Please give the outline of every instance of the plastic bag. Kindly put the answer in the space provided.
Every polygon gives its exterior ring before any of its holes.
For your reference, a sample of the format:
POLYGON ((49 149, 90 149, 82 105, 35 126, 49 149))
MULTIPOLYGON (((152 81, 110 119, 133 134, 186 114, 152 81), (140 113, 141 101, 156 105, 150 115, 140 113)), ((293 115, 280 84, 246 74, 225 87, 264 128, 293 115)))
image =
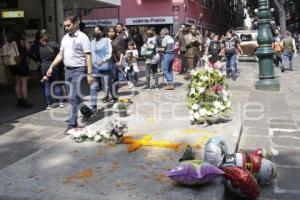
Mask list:
POLYGON ((250 172, 246 170, 244 170, 236 166, 231 166, 222 168, 224 170, 225 174, 225 184, 230 191, 241 196, 246 197, 251 200, 254 200, 258 198, 260 194, 260 189, 256 181, 250 172))
POLYGON ((194 160, 190 161, 185 161, 181 162, 179 166, 173 169, 167 173, 167 176, 178 183, 186 185, 202 185, 211 182, 217 177, 223 175, 224 173, 222 170, 210 164, 205 162, 201 163, 201 161, 199 160, 194 160))
POLYGON ((180 72, 181 70, 181 64, 182 60, 178 58, 176 58, 173 63, 173 66, 172 67, 174 72, 180 72))

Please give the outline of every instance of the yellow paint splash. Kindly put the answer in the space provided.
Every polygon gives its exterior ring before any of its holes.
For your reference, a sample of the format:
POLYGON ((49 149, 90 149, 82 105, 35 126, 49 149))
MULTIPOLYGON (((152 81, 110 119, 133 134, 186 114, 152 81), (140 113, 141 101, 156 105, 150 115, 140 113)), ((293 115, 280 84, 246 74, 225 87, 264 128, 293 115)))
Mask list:
POLYGON ((129 153, 136 151, 138 149, 143 146, 162 147, 162 148, 177 149, 180 147, 180 144, 176 143, 172 143, 168 141, 164 140, 157 141, 153 141, 152 138, 153 138, 151 134, 149 134, 147 135, 141 139, 134 139, 134 138, 129 136, 123 137, 122 142, 122 143, 127 144, 129 145, 128 150, 129 153))

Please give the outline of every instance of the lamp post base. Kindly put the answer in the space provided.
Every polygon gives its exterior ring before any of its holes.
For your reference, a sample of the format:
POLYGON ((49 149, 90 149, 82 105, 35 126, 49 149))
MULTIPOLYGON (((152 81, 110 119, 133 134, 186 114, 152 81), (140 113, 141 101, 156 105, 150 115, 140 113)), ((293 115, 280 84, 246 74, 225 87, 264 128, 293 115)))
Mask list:
POLYGON ((280 84, 278 80, 276 79, 261 79, 257 81, 255 85, 255 89, 257 90, 270 91, 279 91, 280 89, 280 84))

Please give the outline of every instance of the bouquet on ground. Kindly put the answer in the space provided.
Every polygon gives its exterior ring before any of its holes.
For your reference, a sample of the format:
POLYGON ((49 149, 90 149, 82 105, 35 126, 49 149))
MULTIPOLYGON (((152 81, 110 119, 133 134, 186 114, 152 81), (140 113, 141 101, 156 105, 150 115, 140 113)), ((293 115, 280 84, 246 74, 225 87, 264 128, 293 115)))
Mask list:
POLYGON ((197 123, 201 124, 206 123, 211 124, 226 116, 231 109, 230 96, 226 82, 226 78, 219 70, 207 67, 194 71, 192 71, 189 85, 187 105, 190 110, 190 119, 192 123, 197 123))
POLYGON ((105 127, 101 129, 97 130, 93 130, 89 128, 80 128, 72 129, 69 133, 76 142, 83 142, 87 140, 99 142, 109 143, 113 143, 116 144, 121 143, 121 139, 123 136, 127 131, 127 125, 125 122, 116 120, 111 120, 113 121, 109 121, 105 127))

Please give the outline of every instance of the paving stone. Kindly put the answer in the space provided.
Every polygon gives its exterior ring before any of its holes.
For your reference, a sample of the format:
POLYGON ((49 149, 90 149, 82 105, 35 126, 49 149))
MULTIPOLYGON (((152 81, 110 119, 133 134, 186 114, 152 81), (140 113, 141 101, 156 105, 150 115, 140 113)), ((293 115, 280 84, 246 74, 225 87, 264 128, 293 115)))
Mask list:
POLYGON ((279 137, 275 137, 271 139, 273 140, 272 141, 275 145, 287 147, 300 147, 300 139, 289 138, 279 137))
POLYGON ((258 136, 246 136, 242 135, 241 140, 239 147, 241 149, 249 149, 253 150, 259 148, 270 148, 270 144, 267 138, 266 137, 258 136))
POLYGON ((243 122, 243 126, 245 127, 254 128, 268 128, 269 125, 267 120, 244 120, 243 122))
POLYGON ((294 131, 290 132, 284 131, 274 131, 273 134, 274 137, 300 137, 300 131, 294 131))
POLYGON ((296 130, 298 127, 294 124, 270 124, 270 128, 277 129, 287 129, 296 130))
POLYGON ((282 189, 291 190, 300 190, 300 186, 299 182, 300 178, 300 169, 291 168, 287 168, 277 167, 277 175, 278 187, 282 189))
POLYGON ((288 193, 282 193, 276 194, 276 200, 295 200, 299 199, 299 195, 300 195, 299 193, 290 193, 286 192, 288 193))
POLYGON ((272 124, 295 124, 295 121, 294 120, 280 119, 271 119, 270 122, 272 124))
POLYGON ((284 148, 274 148, 278 151, 278 155, 274 156, 273 156, 272 160, 277 164, 283 166, 296 166, 300 167, 300 159, 299 157, 300 153, 300 149, 284 148))
POLYGON ((245 127, 244 126, 242 135, 249 136, 268 136, 269 134, 269 129, 265 128, 249 128, 245 127))

